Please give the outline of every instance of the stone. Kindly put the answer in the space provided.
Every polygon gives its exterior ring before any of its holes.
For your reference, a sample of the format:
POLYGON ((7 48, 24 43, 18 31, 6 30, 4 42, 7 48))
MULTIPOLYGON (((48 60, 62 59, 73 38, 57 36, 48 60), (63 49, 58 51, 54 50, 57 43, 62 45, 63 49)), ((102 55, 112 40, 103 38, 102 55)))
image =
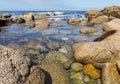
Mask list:
POLYGON ((80 29, 80 33, 87 34, 93 34, 97 33, 97 30, 95 28, 87 27, 86 28, 82 28, 80 29))
POLYGON ((99 16, 90 20, 90 24, 94 25, 95 24, 102 24, 103 22, 107 22, 108 20, 108 16, 104 15, 100 15, 102 16, 99 16))
POLYGON ((25 23, 25 20, 24 19, 20 17, 15 17, 17 18, 13 18, 12 21, 15 23, 22 24, 20 23, 25 23))
POLYGON ((58 30, 55 28, 49 28, 42 30, 42 34, 45 35, 53 35, 58 33, 58 30))
POLYGON ((34 28, 36 25, 34 23, 30 23, 29 26, 29 28, 34 28))
POLYGON ((80 23, 80 20, 78 19, 68 19, 68 24, 72 25, 76 25, 80 23))
POLYGON ((3 16, 1 17, 6 18, 11 18, 11 15, 7 13, 1 15, 3 16))
POLYGON ((103 28, 105 31, 116 30, 120 30, 120 19, 114 19, 109 22, 103 24, 103 28))
POLYGON ((83 25, 88 25, 88 21, 86 20, 80 20, 82 21, 78 24, 83 25))
POLYGON ((97 16, 103 15, 103 13, 97 10, 90 10, 85 13, 85 17, 88 18, 88 22, 89 21, 94 18, 99 17, 97 16))
POLYGON ((86 64, 88 65, 84 65, 83 72, 87 75, 91 77, 93 79, 95 79, 100 78, 100 74, 99 70, 98 70, 91 64, 86 64))
POLYGON ((102 84, 120 84, 120 77, 119 73, 115 64, 111 63, 105 63, 103 68, 102 69, 102 84))
POLYGON ((36 28, 48 28, 50 25, 50 23, 46 20, 38 20, 37 23, 36 28))
POLYGON ((34 14, 34 17, 37 19, 46 19, 46 16, 42 14, 34 14))
POLYGON ((56 15, 53 11, 49 11, 48 14, 51 16, 55 16, 56 15))
POLYGON ((69 52, 64 48, 60 48, 62 49, 59 49, 59 52, 66 54, 69 52))
POLYGON ((71 67, 71 71, 72 69, 73 71, 78 72, 82 70, 83 69, 83 65, 80 63, 72 63, 71 67))
POLYGON ((33 66, 30 70, 30 74, 28 78, 27 77, 27 81, 23 84, 45 84, 45 75, 42 69, 41 69, 37 66, 33 66))
POLYGON ((30 13, 26 14, 20 17, 23 18, 26 22, 30 22, 34 21, 34 17, 33 13, 30 13))
POLYGON ((84 84, 83 79, 84 78, 83 73, 78 72, 74 74, 70 76, 70 77, 72 84, 84 84))
POLYGON ((20 52, 4 46, 0 45, 0 84, 24 84, 22 83, 26 80, 22 79, 22 78, 26 77, 28 74, 29 73, 30 59, 22 54, 20 54, 20 52))
POLYGON ((84 82, 87 83, 91 80, 90 79, 88 76, 84 76, 84 82))
POLYGON ((56 50, 60 48, 60 44, 57 42, 50 42, 46 45, 50 48, 48 49, 55 50, 56 50))
POLYGON ((103 13, 109 16, 114 16, 112 17, 120 18, 120 6, 109 6, 105 7, 102 11, 103 13))

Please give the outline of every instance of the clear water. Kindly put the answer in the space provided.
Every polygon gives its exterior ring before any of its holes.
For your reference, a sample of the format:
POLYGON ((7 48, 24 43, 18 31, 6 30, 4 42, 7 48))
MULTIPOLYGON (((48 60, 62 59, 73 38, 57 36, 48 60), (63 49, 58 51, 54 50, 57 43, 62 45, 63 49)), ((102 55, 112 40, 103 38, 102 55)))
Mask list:
MULTIPOLYGON (((0 42, 4 45, 6 45, 12 42, 13 43, 19 42, 21 40, 26 38, 31 39, 36 39, 40 37, 43 38, 48 39, 50 41, 57 41, 64 42, 64 38, 66 38, 69 40, 67 41, 72 41, 73 43, 78 42, 80 41, 81 42, 85 40, 87 40, 91 41, 99 36, 90 35, 80 34, 80 28, 87 27, 84 25, 85 26, 80 25, 72 26, 67 24, 67 19, 70 18, 79 18, 80 20, 81 16, 83 19, 85 11, 63 11, 57 12, 57 11, 55 12, 59 15, 54 16, 50 17, 52 16, 47 16, 47 18, 51 19, 58 18, 62 18, 66 19, 60 22, 57 22, 53 24, 50 25, 50 28, 46 29, 38 29, 40 28, 29 29, 27 24, 20 25, 14 24, 11 25, 6 28, 3 28, 3 32, 0 33, 0 42), (78 40, 76 41, 75 39, 79 39, 79 41, 78 40)), ((8 13, 12 15, 14 17, 18 16, 31 12, 35 13, 39 13, 47 15, 47 11, 0 11, 0 14, 8 13)), ((100 27, 101 26, 96 26, 97 30, 101 32, 102 31, 100 27)))

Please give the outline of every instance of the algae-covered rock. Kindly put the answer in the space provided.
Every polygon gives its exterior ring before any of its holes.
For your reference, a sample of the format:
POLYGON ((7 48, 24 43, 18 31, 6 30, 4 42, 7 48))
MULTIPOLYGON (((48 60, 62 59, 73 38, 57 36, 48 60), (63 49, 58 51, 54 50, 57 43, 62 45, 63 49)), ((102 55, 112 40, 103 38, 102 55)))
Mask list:
POLYGON ((72 63, 71 67, 71 71, 72 70, 76 72, 81 71, 83 69, 83 65, 80 63, 72 63))
POLYGON ((93 79, 101 78, 100 77, 100 72, 91 64, 87 64, 86 66, 85 64, 83 70, 85 74, 89 76, 93 79))

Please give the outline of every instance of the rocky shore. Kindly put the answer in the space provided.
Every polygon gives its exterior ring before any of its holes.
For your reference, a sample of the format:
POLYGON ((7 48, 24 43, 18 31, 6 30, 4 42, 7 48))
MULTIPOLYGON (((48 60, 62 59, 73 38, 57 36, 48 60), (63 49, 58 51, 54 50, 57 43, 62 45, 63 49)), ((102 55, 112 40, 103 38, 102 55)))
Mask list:
MULTIPOLYGON (((22 43, 22 39, 18 44, 16 43, 11 43, 6 46, 0 45, 0 84, 120 84, 120 77, 119 73, 120 67, 120 41, 119 43, 120 37, 120 6, 113 6, 109 7, 106 7, 102 10, 90 10, 85 13, 85 15, 86 19, 76 18, 70 18, 66 20, 67 19, 61 18, 57 18, 51 19, 46 17, 56 16, 57 14, 55 12, 51 11, 46 15, 42 14, 36 14, 31 12, 27 14, 22 15, 18 17, 13 18, 12 15, 8 14, 4 14, 0 15, 0 33, 4 32, 4 28, 13 24, 17 24, 21 26, 25 24, 31 29, 49 29, 47 30, 42 30, 43 33, 49 34, 53 34, 53 36, 56 32, 58 33, 59 31, 54 28, 49 27, 53 24, 61 22, 64 20, 69 26, 77 26, 79 25, 84 27, 79 30, 79 33, 84 35, 88 35, 101 36, 91 41, 86 41, 79 43, 78 44, 80 38, 74 36, 75 43, 71 42, 73 41, 68 41, 69 38, 65 38, 65 37, 62 38, 63 42, 62 44, 59 40, 57 41, 52 41, 46 38, 47 39, 39 38, 30 40, 28 39, 24 39, 24 41, 26 41, 23 46, 17 45, 22 43), (99 26, 97 25, 101 26, 103 31, 102 34, 94 27, 99 26)), ((72 34, 71 32, 75 32, 73 28, 73 31, 61 31, 59 32, 65 33, 72 34)))

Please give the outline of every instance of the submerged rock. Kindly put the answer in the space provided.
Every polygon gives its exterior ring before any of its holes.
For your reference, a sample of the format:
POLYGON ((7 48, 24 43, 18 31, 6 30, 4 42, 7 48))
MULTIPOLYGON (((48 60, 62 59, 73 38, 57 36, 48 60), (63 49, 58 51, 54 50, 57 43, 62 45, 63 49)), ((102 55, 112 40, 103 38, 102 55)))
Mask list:
POLYGON ((87 34, 93 34, 98 33, 96 29, 95 28, 87 27, 86 28, 82 28, 80 29, 80 33, 87 34))
POLYGON ((83 69, 83 65, 80 63, 72 63, 71 67, 71 71, 72 70, 76 72, 81 71, 83 69))
POLYGON ((91 64, 87 64, 86 66, 85 64, 83 70, 85 74, 89 76, 93 79, 101 78, 100 77, 100 72, 91 64))

